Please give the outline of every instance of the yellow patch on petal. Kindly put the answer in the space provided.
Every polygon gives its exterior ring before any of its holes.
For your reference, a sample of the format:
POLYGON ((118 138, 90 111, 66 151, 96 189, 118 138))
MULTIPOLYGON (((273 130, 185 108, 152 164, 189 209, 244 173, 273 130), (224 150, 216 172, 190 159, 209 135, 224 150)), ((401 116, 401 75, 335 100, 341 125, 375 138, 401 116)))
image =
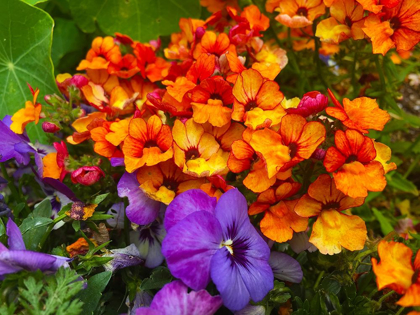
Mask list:
POLYGON ((316 33, 315 35, 320 38, 322 42, 337 44, 351 37, 351 30, 348 26, 343 24, 339 24, 333 16, 329 18, 321 21, 317 26, 316 33))
POLYGON ((363 249, 366 240, 367 232, 365 222, 359 217, 354 215, 350 216, 341 213, 335 210, 323 210, 313 226, 313 230, 309 241, 317 247, 322 254, 327 254, 331 255, 340 253, 343 247, 352 251, 363 249))
POLYGON ((255 108, 245 114, 245 120, 244 124, 248 127, 252 128, 254 130, 261 128, 269 127, 276 125, 280 123, 282 118, 286 113, 284 109, 280 104, 272 110, 264 110, 258 107, 255 108))
POLYGON ((381 163, 384 169, 385 173, 385 174, 397 168, 397 166, 394 162, 388 163, 388 162, 391 158, 391 150, 389 147, 382 143, 376 142, 374 142, 374 146, 376 151, 376 156, 375 160, 381 163))

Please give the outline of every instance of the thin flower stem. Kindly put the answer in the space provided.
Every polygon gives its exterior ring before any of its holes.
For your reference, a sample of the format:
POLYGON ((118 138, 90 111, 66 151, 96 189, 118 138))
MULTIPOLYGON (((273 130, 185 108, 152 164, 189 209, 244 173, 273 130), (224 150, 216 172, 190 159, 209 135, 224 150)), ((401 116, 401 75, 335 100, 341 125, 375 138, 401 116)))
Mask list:
POLYGON ((5 166, 4 163, 0 163, 3 176, 8 182, 8 185, 11 191, 12 195, 16 196, 15 197, 20 199, 21 196, 20 195, 18 191, 13 182, 13 180, 9 175, 5 166))
POLYGON ((379 310, 381 308, 383 301, 396 292, 392 290, 391 291, 381 297, 378 301, 378 307, 377 309, 379 310))
POLYGON ((325 273, 325 271, 321 271, 321 273, 319 274, 315 284, 313 288, 315 290, 316 290, 320 283, 325 273))
POLYGON ((375 63, 378 73, 380 80, 381 87, 384 92, 386 92, 386 87, 385 76, 384 74, 382 65, 380 64, 379 55, 375 55, 375 63))
POLYGON ((42 249, 43 246, 48 237, 55 225, 57 223, 64 219, 67 215, 65 214, 61 214, 63 215, 59 216, 52 221, 49 225, 41 240, 39 244, 39 248, 42 249))
POLYGON ((405 307, 401 307, 395 315, 399 315, 404 311, 405 307))

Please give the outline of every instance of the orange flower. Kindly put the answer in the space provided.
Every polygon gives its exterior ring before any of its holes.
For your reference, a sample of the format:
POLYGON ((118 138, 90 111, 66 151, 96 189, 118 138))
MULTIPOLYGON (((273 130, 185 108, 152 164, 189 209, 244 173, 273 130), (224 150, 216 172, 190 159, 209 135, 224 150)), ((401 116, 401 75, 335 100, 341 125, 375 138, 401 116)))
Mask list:
POLYGON ((199 57, 190 68, 187 73, 186 75, 187 79, 194 83, 198 83, 198 81, 202 81, 207 78, 208 78, 214 73, 216 65, 216 56, 214 55, 201 54, 199 57))
POLYGON ((179 169, 171 159, 153 166, 146 166, 139 169, 137 173, 137 178, 140 184, 140 189, 150 198, 168 205, 173 200, 175 196, 189 189, 198 189, 201 185, 205 183, 205 179, 197 178, 183 173, 181 169, 179 169))
POLYGON ((403 297, 396 303, 404 307, 420 306, 420 249, 417 253, 413 265, 412 260, 413 253, 411 249, 402 243, 381 241, 378 246, 378 254, 381 261, 379 262, 374 258, 372 258, 372 267, 375 274, 378 290, 386 288, 392 289, 399 294, 403 294, 403 297))
POLYGON ((280 123, 281 119, 286 113, 284 109, 280 104, 283 98, 283 93, 279 91, 279 87, 276 82, 268 80, 264 80, 263 76, 257 71, 253 69, 248 69, 240 73, 233 88, 233 94, 235 98, 233 105, 232 119, 238 121, 244 121, 245 125, 255 130, 259 128, 268 127, 280 123))
POLYGON ((236 52, 235 46, 231 44, 228 35, 224 33, 220 33, 219 35, 212 31, 206 31, 201 40, 196 46, 193 55, 196 60, 200 57, 201 54, 212 54, 219 57, 227 51, 231 52, 231 53, 235 54, 236 52))
POLYGON ((357 0, 363 7, 364 10, 370 11, 374 13, 379 13, 382 9, 384 7, 388 8, 392 8, 398 5, 400 1, 401 0, 357 0))
POLYGON ((66 138, 67 142, 74 145, 78 144, 90 138, 90 130, 97 126, 101 126, 106 119, 106 113, 98 112, 94 112, 82 117, 77 119, 73 122, 71 126, 77 131, 72 134, 66 138))
POLYGON ((341 252, 342 247, 353 251, 362 249, 365 243, 367 232, 364 221, 358 216, 344 214, 341 212, 349 208, 359 206, 364 203, 364 198, 352 198, 345 195, 337 189, 335 183, 328 174, 323 174, 318 177, 316 181, 309 186, 308 193, 302 196, 299 200, 294 210, 299 216, 306 217, 319 216, 314 224, 311 236, 309 240, 312 243, 319 249, 322 254, 327 254, 331 255, 341 252))
POLYGON ((23 134, 24 131, 27 124, 31 122, 35 122, 35 124, 38 124, 42 108, 42 105, 39 103, 37 103, 37 98, 39 94, 39 90, 38 88, 34 91, 30 85, 28 85, 30 89, 33 96, 33 101, 26 101, 25 108, 19 110, 11 117, 12 123, 10 126, 10 129, 17 134, 23 134))
POLYGON ((226 170, 227 157, 225 158, 219 144, 214 137, 214 136, 206 132, 202 126, 194 122, 193 119, 189 119, 184 123, 178 120, 175 121, 172 132, 174 142, 173 146, 174 150, 174 156, 175 164, 182 169, 184 173, 197 177, 206 177, 222 173, 226 170))
POLYGON ((65 143, 62 141, 61 143, 55 142, 54 146, 57 152, 48 153, 42 160, 43 164, 43 178, 48 177, 61 180, 62 182, 68 172, 66 168, 66 163, 69 156, 65 143))
POLYGON ((345 194, 353 198, 366 197, 368 191, 382 191, 386 185, 386 180, 384 176, 384 169, 381 163, 374 160, 376 157, 376 151, 372 139, 364 136, 357 131, 348 129, 344 132, 340 130, 336 131, 335 136, 335 143, 336 147, 330 147, 327 151, 324 160, 324 165, 327 171, 333 173, 334 180, 337 188, 345 194))
POLYGON ((202 7, 206 7, 209 12, 214 13, 224 10, 227 6, 238 8, 238 5, 237 0, 200 0, 200 4, 202 7))
POLYGON ((280 12, 280 13, 275 19, 279 22, 289 27, 294 28, 301 28, 306 26, 311 25, 314 20, 325 13, 325 6, 322 0, 283 0, 278 2, 278 7, 274 10, 280 12))
POLYGON ((113 122, 105 122, 100 125, 90 130, 90 135, 93 141, 95 142, 94 147, 94 151, 100 155, 109 158, 117 156, 115 155, 120 155, 120 153, 116 146, 109 142, 106 137, 110 131, 110 126, 113 122))
POLYGON ((365 97, 357 98, 352 101, 346 98, 343 99, 343 107, 337 100, 332 92, 328 88, 328 92, 332 100, 335 107, 327 107, 326 110, 327 114, 340 120, 348 128, 357 130, 362 133, 368 133, 368 129, 372 129, 382 131, 385 124, 390 120, 390 115, 384 110, 380 109, 375 99, 365 97))
POLYGON ((265 43, 258 51, 255 57, 258 62, 252 63, 252 68, 256 70, 265 78, 273 81, 283 68, 287 65, 288 61, 286 51, 281 48, 274 45, 272 46, 265 43))
POLYGON ((188 91, 192 90, 196 85, 185 77, 178 77, 175 82, 167 80, 161 82, 168 87, 166 89, 170 96, 172 96, 176 101, 181 102, 188 91))
POLYGON ((230 152, 234 141, 242 139, 242 135, 245 129, 241 124, 234 122, 226 124, 222 127, 215 127, 209 124, 204 124, 203 126, 205 131, 213 135, 223 151, 230 152))
POLYGON ((228 82, 221 77, 216 76, 204 80, 200 84, 190 91, 189 96, 192 102, 193 116, 194 121, 201 124, 208 122, 215 127, 221 127, 227 124, 231 121, 231 117, 232 109, 226 106, 233 104, 234 99, 232 92, 232 88, 228 82))
POLYGON ((374 142, 374 146, 376 151, 376 156, 375 160, 381 163, 384 169, 385 174, 397 168, 397 166, 394 162, 388 163, 387 163, 391 158, 391 150, 389 147, 382 143, 376 142, 374 142))
POLYGON ((325 128, 320 122, 308 122, 301 115, 289 114, 282 118, 280 129, 278 133, 268 129, 257 131, 253 134, 250 144, 257 153, 265 162, 267 166, 268 174, 270 178, 280 171, 284 171, 296 165, 305 159, 309 159, 318 146, 325 140, 325 128))
POLYGON ((172 143, 173 141, 170 127, 167 125, 163 125, 161 119, 155 115, 150 117, 147 122, 142 118, 133 118, 129 124, 128 135, 125 139, 122 148, 126 170, 130 173, 142 166, 152 166, 169 159, 173 157, 172 143))
POLYGON ((219 199, 223 193, 231 189, 235 188, 234 186, 228 185, 223 177, 219 175, 215 175, 210 177, 206 178, 209 182, 210 183, 205 183, 200 186, 200 189, 207 193, 209 196, 218 198, 219 199))
POLYGON ((122 58, 119 63, 115 64, 110 64, 108 69, 108 73, 117 75, 118 77, 126 79, 131 77, 140 71, 138 67, 137 66, 137 58, 130 54, 125 54, 122 58))
POLYGON ((284 200, 296 194, 299 190, 301 186, 299 183, 293 182, 283 182, 276 188, 271 188, 259 194, 257 201, 250 206, 248 213, 250 215, 255 215, 264 212, 266 213, 260 223, 260 227, 263 234, 269 238, 277 242, 284 242, 291 239, 293 236, 293 231, 298 232, 305 231, 308 225, 308 219, 298 216, 293 210, 297 201, 298 200, 287 201, 289 200, 284 200))
POLYGON ((336 0, 332 5, 330 9, 331 17, 322 21, 317 25, 316 36, 325 42, 337 44, 351 37, 356 40, 365 38, 362 28, 364 25, 364 11, 362 6, 353 0, 336 0))
POLYGON ((420 18, 420 2, 408 0, 401 0, 398 5, 392 8, 383 8, 382 12, 378 15, 370 14, 366 20, 363 30, 368 37, 372 40, 373 53, 385 55, 389 49, 396 47, 397 51, 410 51, 420 40, 420 29, 417 22, 420 18))
POLYGON ((121 53, 118 45, 115 43, 113 38, 109 36, 104 38, 100 37, 96 37, 92 43, 92 48, 87 52, 86 59, 82 60, 77 68, 78 71, 88 69, 93 69, 97 70, 102 69, 108 69, 109 63, 118 64, 121 60, 121 53))
POLYGON ((242 138, 244 139, 237 140, 232 143, 231 148, 231 152, 228 159, 227 165, 230 171, 236 173, 240 173, 246 170, 250 169, 252 162, 258 158, 254 150, 249 143, 251 139, 253 130, 247 129, 243 133, 242 138))
POLYGON ((241 12, 240 16, 248 21, 250 29, 256 32, 257 33, 253 36, 258 36, 260 31, 264 31, 268 29, 270 24, 270 21, 268 17, 261 13, 260 9, 255 5, 250 5, 246 7, 245 7, 243 11, 241 12))
POLYGON ((66 247, 66 251, 69 253, 70 257, 73 257, 77 255, 83 255, 87 253, 89 249, 89 245, 87 241, 82 237, 77 240, 77 241, 70 245, 66 247))

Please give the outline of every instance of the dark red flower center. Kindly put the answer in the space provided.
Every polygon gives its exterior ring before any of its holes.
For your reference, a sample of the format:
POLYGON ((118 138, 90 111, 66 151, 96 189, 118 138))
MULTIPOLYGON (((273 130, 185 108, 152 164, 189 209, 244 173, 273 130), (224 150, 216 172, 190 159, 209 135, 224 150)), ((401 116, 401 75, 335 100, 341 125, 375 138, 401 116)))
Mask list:
POLYGON ((149 140, 145 142, 144 147, 145 148, 157 147, 158 146, 156 142, 157 141, 151 140, 149 140))
POLYGON ((191 148, 186 152, 185 156, 187 161, 189 160, 193 160, 199 157, 200 155, 200 154, 197 148, 191 148))
POLYGON ((353 22, 350 17, 346 16, 345 20, 344 21, 345 25, 348 25, 346 26, 351 27, 353 23, 353 22))
POLYGON ((245 106, 245 111, 250 111, 255 108, 258 107, 258 103, 257 105, 256 101, 252 101, 248 102, 245 106))
POLYGON ((351 155, 347 158, 345 162, 346 164, 349 163, 353 162, 358 160, 357 156, 354 154, 351 155))
POLYGON ((308 15, 308 9, 304 7, 301 7, 298 9, 296 14, 302 16, 307 17, 308 15))
POLYGON ((340 203, 336 201, 330 201, 332 202, 328 202, 328 203, 323 205, 322 209, 325 210, 335 209, 339 209, 340 205, 340 203))
POLYGON ((295 157, 296 154, 298 149, 298 145, 295 143, 290 143, 289 146, 290 152, 290 156, 291 158, 295 157))
POLYGON ((399 18, 397 17, 393 17, 390 21, 390 25, 391 27, 394 31, 401 27, 401 22, 399 18))

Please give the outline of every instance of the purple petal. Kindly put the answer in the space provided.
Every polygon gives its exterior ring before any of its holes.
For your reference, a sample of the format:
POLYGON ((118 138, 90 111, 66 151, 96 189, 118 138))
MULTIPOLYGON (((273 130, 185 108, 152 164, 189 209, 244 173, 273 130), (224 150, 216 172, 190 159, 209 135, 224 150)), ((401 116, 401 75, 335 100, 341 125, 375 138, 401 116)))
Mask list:
POLYGON ((146 196, 141 190, 135 173, 128 173, 124 173, 119 182, 117 187, 118 191, 118 195, 121 197, 127 197, 129 200, 129 205, 126 209, 126 214, 129 220, 134 223, 141 225, 145 225, 153 222, 157 217, 159 213, 160 206, 160 202, 151 199, 146 196))
POLYGON ((316 250, 315 246, 309 242, 309 237, 307 233, 308 232, 301 232, 297 233, 294 233, 292 239, 288 241, 289 244, 291 248, 294 252, 298 254, 303 251, 307 250, 310 252, 312 252, 316 250))
POLYGON ((180 221, 186 217, 190 214, 197 211, 205 211, 213 213, 216 205, 217 199, 213 197, 208 196, 205 192, 199 189, 192 189, 178 195, 169 205, 167 208, 164 221, 164 226, 167 231, 180 221))
POLYGON ((249 224, 249 219, 247 211, 248 208, 246 198, 236 189, 231 189, 223 194, 220 198, 216 206, 215 211, 215 215, 222 227, 225 240, 234 238, 234 234, 235 236, 241 228, 243 224, 249 224))
POLYGON ((14 265, 7 262, 3 262, 0 258, 0 280, 2 280, 4 275, 18 272, 22 270, 23 270, 23 268, 19 266, 14 265))
POLYGON ((56 258, 54 256, 43 253, 36 252, 23 250, 11 250, 7 251, 0 252, 0 261, 10 264, 14 266, 17 266, 30 271, 34 271, 39 269, 42 271, 54 270, 54 263, 56 262, 56 258))
POLYGON ((222 239, 222 231, 219 223, 213 215, 206 211, 198 211, 191 214, 170 229, 162 243, 162 252, 167 261, 168 267, 173 275, 181 280, 187 285, 195 290, 200 290, 205 288, 210 280, 210 263, 213 255, 220 246, 222 239))
POLYGON ((64 256, 50 255, 55 258, 57 258, 56 259, 53 265, 49 270, 51 271, 55 271, 59 269, 61 267, 69 268, 69 264, 68 263, 73 260, 71 258, 63 257, 64 256))
POLYGON ((19 136, 9 129, 9 127, 2 121, 0 121, 0 162, 4 162, 13 158, 15 158, 18 163, 26 165, 29 163, 30 159, 29 152, 34 152, 34 149, 25 141, 24 137, 19 136))
POLYGON ((296 283, 300 283, 303 277, 303 273, 300 265, 298 261, 288 255, 284 253, 276 252, 272 252, 270 256, 269 263, 274 273, 274 277, 280 280, 285 281, 296 283))
POLYGON ((132 231, 130 234, 130 241, 134 243, 138 248, 141 257, 145 259, 145 266, 149 268, 154 268, 158 266, 162 263, 164 259, 161 248, 161 244, 166 234, 166 232, 162 224, 158 224, 156 221, 152 225, 144 227, 137 231, 132 231))
POLYGON ((146 307, 142 307, 137 309, 135 314, 138 315, 163 315, 160 312, 150 308, 146 307))
POLYGON ((124 162, 124 158, 112 158, 110 159, 111 165, 111 166, 115 167, 119 166, 123 166, 125 165, 124 162))
POLYGON ((107 224, 116 229, 123 229, 124 227, 124 202, 120 202, 112 205, 112 207, 108 210, 107 214, 113 215, 113 218, 109 219, 106 220, 107 224))
POLYGON ((76 196, 71 189, 61 182, 59 180, 47 177, 46 177, 42 179, 42 182, 50 186, 59 192, 66 196, 72 201, 80 201, 76 196))
POLYGON ((7 225, 7 231, 6 233, 8 237, 8 241, 9 249, 12 250, 26 250, 26 247, 23 240, 21 232, 17 225, 10 219, 9 218, 7 225))
POLYGON ((108 263, 104 265, 105 269, 110 271, 114 271, 128 267, 133 266, 139 265, 144 263, 144 260, 140 256, 140 254, 135 244, 131 244, 125 248, 115 249, 111 250, 111 254, 106 254, 102 257, 113 257, 113 260, 108 263))
MULTIPOLYGON (((188 287, 180 281, 174 281, 164 286, 155 296, 149 309, 157 310, 161 315, 212 315, 219 309, 222 304, 222 299, 218 296, 211 296, 207 291, 203 290, 197 291, 199 292, 192 291, 188 294, 188 287)), ((137 312, 137 314, 143 315, 148 313, 137 312)))
POLYGON ((211 263, 211 277, 222 297, 225 305, 232 310, 235 311, 242 309, 248 302, 250 297, 256 302, 262 300, 265 296, 273 287, 273 283, 274 279, 272 270, 268 263, 270 250, 268 246, 252 225, 248 222, 243 223, 241 228, 237 230, 233 238, 231 247, 233 252, 233 255, 225 248, 218 250, 211 263))

